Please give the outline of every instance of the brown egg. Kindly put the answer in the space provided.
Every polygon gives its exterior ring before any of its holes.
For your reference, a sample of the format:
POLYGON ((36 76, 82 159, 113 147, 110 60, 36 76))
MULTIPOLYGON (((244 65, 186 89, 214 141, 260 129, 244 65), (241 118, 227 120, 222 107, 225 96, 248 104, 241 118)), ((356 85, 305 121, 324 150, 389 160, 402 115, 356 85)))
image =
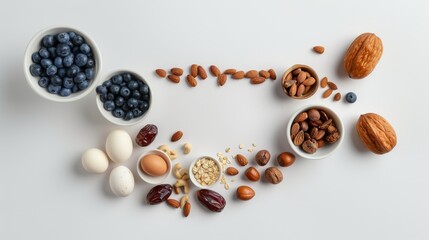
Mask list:
POLYGON ((161 176, 167 172, 167 164, 165 160, 161 157, 157 155, 154 154, 150 154, 143 157, 140 162, 140 166, 143 172, 151 176, 161 176))

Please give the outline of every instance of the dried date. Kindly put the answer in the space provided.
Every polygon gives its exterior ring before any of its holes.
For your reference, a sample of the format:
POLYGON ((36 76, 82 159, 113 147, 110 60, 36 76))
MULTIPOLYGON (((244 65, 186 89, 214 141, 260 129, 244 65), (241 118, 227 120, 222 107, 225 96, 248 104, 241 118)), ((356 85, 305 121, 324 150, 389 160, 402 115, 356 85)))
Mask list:
POLYGON ((158 133, 158 129, 156 125, 150 124, 148 124, 140 130, 135 140, 138 145, 144 147, 150 145, 154 140, 158 133))
POLYGON ((173 190, 173 186, 169 184, 161 184, 163 185, 158 185, 152 188, 147 195, 146 199, 148 204, 153 205, 158 204, 162 202, 167 200, 172 193, 173 190))
POLYGON ((200 203, 204 206, 211 211, 216 212, 221 212, 224 208, 226 204, 226 200, 218 193, 214 191, 207 189, 202 189, 198 191, 197 192, 197 197, 200 203))

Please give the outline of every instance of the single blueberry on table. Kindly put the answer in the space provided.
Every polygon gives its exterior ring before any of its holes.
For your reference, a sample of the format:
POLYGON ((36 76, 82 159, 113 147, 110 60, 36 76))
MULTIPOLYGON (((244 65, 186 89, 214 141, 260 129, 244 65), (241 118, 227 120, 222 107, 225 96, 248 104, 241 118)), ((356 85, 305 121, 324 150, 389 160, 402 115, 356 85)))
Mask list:
POLYGON ((86 65, 87 63, 88 57, 84 54, 80 53, 76 55, 75 60, 75 64, 80 67, 82 67, 86 65))
POLYGON ((93 68, 86 68, 85 71, 86 78, 89 80, 92 80, 94 77, 95 73, 93 68))
POLYGON ((116 106, 120 107, 124 105, 125 101, 126 100, 122 97, 117 97, 115 100, 115 102, 116 106))
POLYGON ((86 65, 87 68, 91 68, 95 66, 95 62, 94 59, 90 58, 89 57, 86 65))
POLYGON ((57 72, 57 67, 55 65, 51 65, 47 68, 46 72, 48 76, 52 76, 56 74, 57 72))
POLYGON ((60 57, 64 57, 70 54, 71 50, 69 46, 67 44, 61 43, 62 44, 58 44, 56 50, 57 55, 62 56, 60 57))
POLYGON ((134 98, 129 98, 131 99, 128 99, 127 103, 130 108, 134 108, 138 106, 138 100, 134 98))
POLYGON ((143 113, 140 109, 136 108, 135 108, 132 110, 134 117, 139 117, 143 115, 143 113))
POLYGON ((47 89, 49 93, 54 94, 58 94, 61 89, 61 86, 55 85, 49 84, 51 85, 48 85, 47 89))
POLYGON ((65 97, 70 95, 71 93, 71 89, 67 88, 62 88, 59 93, 59 95, 65 97))
POLYGON ((76 35, 72 40, 72 43, 75 45, 80 46, 83 42, 84 44, 84 40, 83 37, 77 34, 76 35))
POLYGON ((109 100, 105 101, 103 105, 105 110, 110 111, 112 111, 115 107, 115 105, 113 101, 109 100))
POLYGON ((74 87, 75 84, 72 78, 66 77, 63 80, 63 87, 66 88, 70 89, 74 87))
POLYGON ((122 73, 123 80, 126 82, 128 82, 132 80, 132 77, 130 73, 124 73, 123 75, 122 73))
POLYGON ((85 81, 82 82, 78 84, 78 88, 82 90, 86 89, 89 85, 89 82, 85 80, 85 81))
POLYGON ((142 96, 140 92, 141 91, 135 90, 133 91, 131 96, 136 99, 140 99, 142 96))
POLYGON ((62 43, 66 43, 69 42, 70 38, 69 34, 66 32, 62 32, 58 34, 57 37, 58 42, 62 43))
POLYGON ((63 68, 64 67, 63 64, 63 58, 62 58, 58 56, 54 59, 54 65, 59 68, 63 68))
POLYGON ((85 81, 86 79, 86 75, 82 72, 78 72, 74 78, 74 82, 77 84, 79 84, 85 81))
POLYGON ((120 86, 113 84, 114 85, 110 86, 110 92, 115 95, 119 94, 120 88, 120 86))
POLYGON ((47 87, 49 83, 49 79, 46 77, 41 77, 38 81, 38 85, 43 88, 46 88, 47 87))
POLYGON ((32 55, 32 61, 35 63, 40 63, 41 59, 42 59, 39 54, 38 52, 34 52, 32 55))
POLYGON ((50 80, 51 85, 60 86, 62 85, 62 80, 59 76, 55 75, 51 77, 50 80))
POLYGON ((107 100, 113 101, 115 99, 115 95, 111 93, 108 93, 107 96, 107 100))
POLYGON ((49 53, 49 57, 52 59, 56 57, 57 57, 56 48, 57 47, 51 47, 47 49, 49 53))
POLYGON ((129 82, 128 83, 127 85, 130 90, 134 90, 138 88, 138 82, 134 80, 133 80, 129 82))
POLYGON ((106 87, 102 85, 100 85, 96 87, 96 93, 99 94, 107 94, 107 92, 108 92, 106 87))
POLYGON ((120 95, 124 97, 124 98, 128 98, 129 97, 131 92, 129 88, 125 87, 121 87, 120 90, 120 95))
POLYGON ((128 111, 123 118, 123 119, 127 121, 133 119, 134 117, 133 112, 132 111, 128 111))
POLYGON ((30 72, 32 76, 40 76, 42 72, 42 68, 39 64, 35 63, 34 63, 30 65, 30 72))
POLYGON ((42 45, 47 48, 50 47, 54 46, 56 42, 55 43, 55 39, 54 36, 50 35, 45 35, 47 36, 43 37, 42 41, 42 45))
POLYGON ((46 48, 42 48, 39 50, 39 54, 41 58, 49 58, 50 56, 49 52, 46 48))
POLYGON ((80 51, 85 54, 86 54, 90 53, 91 49, 89 45, 85 43, 81 44, 83 45, 80 45, 80 51))
POLYGON ((62 61, 62 62, 64 66, 65 67, 69 67, 73 65, 74 61, 74 54, 70 54, 66 56, 65 56, 62 61))
POLYGON ((111 80, 107 80, 105 81, 104 81, 102 85, 106 87, 106 88, 110 88, 110 87, 112 84, 111 80))
POLYGON ((121 108, 117 108, 113 110, 112 113, 114 117, 119 118, 123 118, 125 114, 125 113, 121 108))
POLYGON ((49 58, 47 59, 42 59, 40 63, 41 66, 46 69, 47 68, 53 64, 51 60, 49 58))
POLYGON ((111 80, 113 84, 117 84, 118 85, 122 83, 123 81, 123 79, 121 75, 116 75, 112 77, 111 80))
POLYGON ((350 93, 347 93, 345 98, 347 102, 352 103, 356 102, 357 98, 356 94, 352 92, 348 92, 350 93))

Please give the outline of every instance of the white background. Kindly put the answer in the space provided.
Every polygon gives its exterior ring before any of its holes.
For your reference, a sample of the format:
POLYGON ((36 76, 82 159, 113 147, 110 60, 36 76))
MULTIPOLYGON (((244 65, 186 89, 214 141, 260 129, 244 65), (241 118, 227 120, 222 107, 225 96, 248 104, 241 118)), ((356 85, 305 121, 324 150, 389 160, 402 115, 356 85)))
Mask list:
MULTIPOLYGON (((4 1, 0 10, 1 41, 0 54, 0 239, 229 239, 233 238, 318 239, 428 239, 429 204, 429 161, 424 157, 428 146, 428 111, 426 93, 429 86, 426 74, 429 42, 429 2, 417 0, 405 1, 334 1, 221 1, 118 1, 114 4, 97 1, 4 1), (335 110, 345 122, 344 144, 332 157, 317 161, 298 159, 294 165, 282 170, 285 178, 281 184, 249 183, 239 177, 228 192, 219 185, 217 189, 229 202, 220 215, 203 210, 192 193, 192 210, 189 218, 183 218, 180 212, 165 205, 149 206, 143 202, 150 186, 137 179, 134 193, 126 198, 113 197, 108 185, 108 174, 92 175, 83 171, 80 162, 80 154, 89 147, 104 148, 105 139, 110 130, 117 128, 102 117, 95 106, 95 92, 80 101, 67 104, 49 102, 36 95, 25 82, 22 65, 25 47, 35 33, 52 24, 72 25, 90 34, 98 44, 103 56, 103 75, 125 68, 137 71, 149 81, 154 97, 154 103, 146 121, 125 129, 134 138, 140 128, 149 123, 157 124, 160 132, 151 148, 168 142, 172 133, 180 129, 185 133, 183 142, 171 145, 177 149, 187 140, 195 146, 192 155, 175 160, 186 166, 197 156, 213 155, 231 146, 234 154, 239 152, 238 145, 256 143, 259 149, 266 148, 274 155, 290 149, 286 141, 286 124, 293 112, 306 104, 323 104, 335 110), (182 67, 186 69, 193 63, 246 70, 274 68, 279 76, 292 64, 303 63, 312 66, 321 77, 327 76, 338 85, 341 93, 356 92, 359 100, 353 105, 321 98, 322 91, 305 101, 291 100, 282 94, 279 80, 258 86, 250 85, 247 80, 229 82, 220 89, 213 77, 199 83, 198 88, 190 89, 183 80, 178 86, 153 75, 155 68, 182 67), (341 68, 342 58, 351 41, 363 32, 375 32, 383 41, 385 51, 375 71, 363 80, 348 79, 341 68), (359 114, 375 112, 389 120, 397 132, 398 144, 392 152, 381 156, 368 152, 358 138, 354 127, 359 114), (256 197, 247 203, 234 200, 234 191, 240 183, 250 184, 257 191, 256 197), (315 45, 326 46, 324 55, 314 54, 310 49, 315 45)), ((148 149, 136 148, 131 159, 125 163, 135 174, 136 157, 148 149)), ((254 154, 241 150, 250 160, 254 154)))

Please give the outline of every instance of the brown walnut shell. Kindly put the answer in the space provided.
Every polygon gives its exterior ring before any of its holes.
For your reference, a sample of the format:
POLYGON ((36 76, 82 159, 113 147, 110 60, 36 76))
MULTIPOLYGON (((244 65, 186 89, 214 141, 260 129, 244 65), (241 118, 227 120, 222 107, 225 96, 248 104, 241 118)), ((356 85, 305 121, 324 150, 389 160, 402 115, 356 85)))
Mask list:
POLYGON ((383 51, 383 45, 381 39, 373 33, 363 33, 354 40, 348 49, 346 53, 343 61, 345 70, 350 78, 357 79, 361 79, 369 75, 373 71, 380 59, 382 55, 383 51))
POLYGON ((360 116, 357 122, 356 127, 359 136, 362 141, 367 148, 371 151, 377 154, 384 154, 392 150, 396 145, 397 141, 397 137, 395 131, 389 122, 381 116, 377 114, 373 113, 368 113, 360 116))

